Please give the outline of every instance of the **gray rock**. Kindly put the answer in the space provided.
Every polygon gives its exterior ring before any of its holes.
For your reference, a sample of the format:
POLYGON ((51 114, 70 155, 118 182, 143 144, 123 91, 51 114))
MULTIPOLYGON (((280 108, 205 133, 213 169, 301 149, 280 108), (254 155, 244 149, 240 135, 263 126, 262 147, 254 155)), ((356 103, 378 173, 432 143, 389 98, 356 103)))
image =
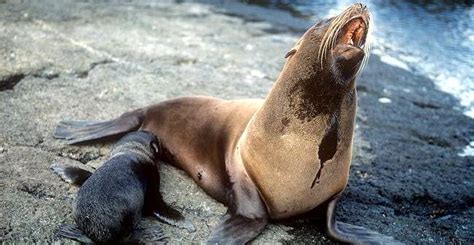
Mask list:
MULTIPOLYGON (((259 18, 257 7, 215 4, 133 1, 124 3, 103 1, 7 1, 0 2, 0 241, 10 243, 51 243, 57 241, 68 242, 55 236, 54 229, 61 223, 72 222, 71 207, 76 189, 61 181, 49 169, 50 164, 57 161, 96 168, 106 157, 110 148, 107 143, 79 146, 69 146, 51 136, 55 124, 61 119, 82 119, 97 120, 113 118, 125 111, 177 96, 190 95, 209 95, 230 99, 254 97, 264 98, 284 63, 284 55, 292 46, 303 28, 298 21, 273 22, 268 18, 259 18), (245 15, 246 9, 252 8, 250 15, 245 15)), ((367 68, 358 82, 359 100, 358 120, 350 182, 338 211, 338 217, 346 222, 365 226, 409 243, 473 243, 472 229, 474 190, 473 158, 457 156, 474 134, 474 122, 452 107, 459 105, 452 97, 436 90, 432 81, 385 64, 373 55, 367 68), (379 97, 388 97, 392 103, 379 103, 379 97)), ((192 220, 198 230, 192 233, 162 224, 172 243, 203 241, 225 211, 225 207, 207 196, 181 171, 164 164, 162 174, 162 189, 166 200, 192 220)), ((269 225, 255 243, 291 242, 296 243, 333 243, 322 234, 320 225, 307 219, 293 219, 269 225)), ((274 10, 276 18, 282 13, 274 10)))

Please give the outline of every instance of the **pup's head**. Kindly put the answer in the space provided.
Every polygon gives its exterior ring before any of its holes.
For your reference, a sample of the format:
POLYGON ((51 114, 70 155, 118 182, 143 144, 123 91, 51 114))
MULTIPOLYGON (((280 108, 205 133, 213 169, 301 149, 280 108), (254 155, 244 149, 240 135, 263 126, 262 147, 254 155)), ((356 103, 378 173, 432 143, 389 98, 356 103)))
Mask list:
POLYGON ((138 130, 127 134, 118 141, 115 145, 111 153, 111 156, 124 153, 132 153, 136 154, 141 158, 153 161, 153 163, 156 159, 157 155, 161 150, 159 139, 152 133, 148 131, 138 130))

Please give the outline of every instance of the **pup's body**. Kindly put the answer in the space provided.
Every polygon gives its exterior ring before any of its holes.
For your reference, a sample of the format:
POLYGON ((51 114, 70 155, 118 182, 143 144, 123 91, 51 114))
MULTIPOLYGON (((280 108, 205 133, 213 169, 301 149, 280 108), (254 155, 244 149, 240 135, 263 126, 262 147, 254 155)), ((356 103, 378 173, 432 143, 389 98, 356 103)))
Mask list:
POLYGON ((184 220, 178 212, 165 207, 159 191, 159 177, 158 166, 155 162, 155 157, 158 152, 159 141, 152 133, 144 131, 137 131, 127 135, 118 142, 114 148, 108 161, 93 173, 77 168, 58 165, 52 165, 53 170, 67 182, 81 186, 78 192, 74 209, 74 218, 77 225, 63 225, 58 229, 58 233, 63 236, 83 242, 110 243, 125 241, 155 241, 164 239, 161 229, 157 226, 147 229, 139 229, 138 225, 143 215, 156 215, 157 217, 172 216, 171 219, 184 220))

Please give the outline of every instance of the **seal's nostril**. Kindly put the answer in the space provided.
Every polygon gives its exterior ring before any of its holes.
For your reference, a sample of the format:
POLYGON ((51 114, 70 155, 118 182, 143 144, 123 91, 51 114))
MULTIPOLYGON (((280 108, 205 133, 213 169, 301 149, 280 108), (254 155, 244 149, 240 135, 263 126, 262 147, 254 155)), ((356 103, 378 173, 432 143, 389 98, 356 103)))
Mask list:
POLYGON ((367 9, 366 5, 362 4, 363 3, 358 3, 359 8, 363 10, 363 11, 367 9))

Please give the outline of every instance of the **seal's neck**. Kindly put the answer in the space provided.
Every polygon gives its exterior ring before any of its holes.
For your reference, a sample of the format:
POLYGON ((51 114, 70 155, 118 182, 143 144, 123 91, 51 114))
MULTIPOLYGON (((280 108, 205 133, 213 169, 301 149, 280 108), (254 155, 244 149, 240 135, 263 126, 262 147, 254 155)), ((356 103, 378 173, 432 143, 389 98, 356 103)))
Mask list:
POLYGON ((300 135, 315 134, 315 130, 319 130, 323 127, 329 127, 334 118, 340 109, 343 100, 353 89, 353 85, 354 81, 344 82, 335 75, 331 68, 320 69, 317 65, 313 67, 305 62, 294 60, 292 56, 285 65, 279 77, 270 92, 261 108, 254 116, 251 123, 263 130, 267 134, 273 136, 279 136, 290 133, 300 135))

